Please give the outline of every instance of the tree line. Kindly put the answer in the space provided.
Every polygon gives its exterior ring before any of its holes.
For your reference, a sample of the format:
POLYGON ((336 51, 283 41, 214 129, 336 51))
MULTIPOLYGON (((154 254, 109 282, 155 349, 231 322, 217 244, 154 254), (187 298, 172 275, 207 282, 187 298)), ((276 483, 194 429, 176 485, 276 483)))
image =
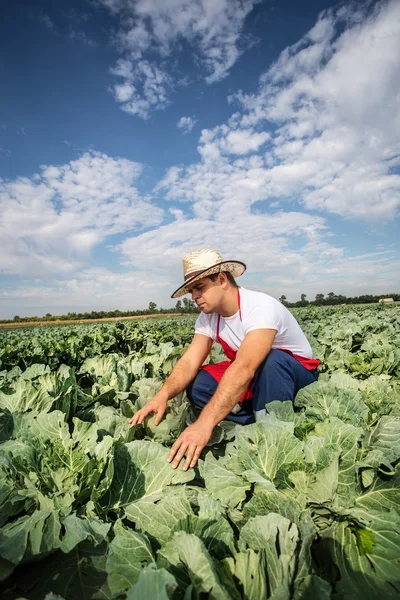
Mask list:
POLYGON ((372 295, 370 294, 353 297, 347 297, 341 294, 337 295, 333 292, 331 292, 326 295, 320 293, 316 295, 314 300, 309 301, 306 294, 301 294, 299 301, 291 302, 287 301, 286 295, 282 295, 279 299, 282 304, 289 308, 305 307, 310 305, 321 306, 325 306, 349 304, 366 304, 379 302, 379 300, 387 298, 393 298, 394 301, 400 301, 400 294, 372 295))
MULTIPOLYGON (((69 312, 65 315, 53 315, 48 313, 43 317, 31 316, 33 317, 21 317, 17 315, 12 319, 6 320, 0 320, 0 323, 27 322, 83 320, 110 318, 116 318, 157 314, 177 313, 182 314, 191 314, 200 312, 196 304, 191 300, 185 297, 181 300, 178 300, 173 308, 158 308, 156 303, 151 301, 146 309, 126 311, 115 310, 111 311, 95 311, 78 313, 74 312, 69 312)), ((309 301, 306 294, 301 294, 299 301, 289 302, 284 294, 279 299, 287 308, 294 308, 310 306, 325 306, 349 304, 362 304, 377 303, 381 299, 390 297, 395 301, 400 301, 400 294, 372 295, 363 295, 355 297, 347 297, 343 295, 331 292, 326 295, 320 293, 316 295, 314 300, 309 301)))

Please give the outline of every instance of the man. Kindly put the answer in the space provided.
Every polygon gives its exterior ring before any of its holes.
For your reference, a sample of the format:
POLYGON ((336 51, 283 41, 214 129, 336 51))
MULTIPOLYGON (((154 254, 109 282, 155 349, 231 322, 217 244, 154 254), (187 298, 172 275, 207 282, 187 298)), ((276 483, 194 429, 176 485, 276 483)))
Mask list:
POLYGON ((193 340, 156 396, 131 418, 131 425, 142 423, 147 414, 156 413, 155 424, 159 424, 167 408, 167 402, 185 389, 192 404, 202 409, 197 420, 184 430, 172 447, 168 459, 175 469, 185 456, 183 470, 194 467, 202 451, 211 437, 214 427, 224 419, 235 421, 244 425, 259 419, 266 412, 265 405, 274 400, 293 400, 298 390, 318 379, 318 360, 313 359, 310 345, 295 318, 279 301, 266 294, 238 287, 234 278, 244 274, 247 265, 237 260, 223 260, 215 250, 203 249, 189 253, 183 260, 185 282, 172 294, 175 299, 189 292, 201 311, 196 323, 193 340), (210 351, 214 341, 218 341, 222 346, 227 357, 226 361, 213 365, 202 366, 210 351))

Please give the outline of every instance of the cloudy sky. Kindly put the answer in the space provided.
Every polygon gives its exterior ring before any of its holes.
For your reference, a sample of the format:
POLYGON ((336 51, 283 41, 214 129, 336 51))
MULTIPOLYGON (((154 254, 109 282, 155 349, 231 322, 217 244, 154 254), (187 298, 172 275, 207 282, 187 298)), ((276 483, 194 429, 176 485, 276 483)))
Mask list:
POLYGON ((333 3, 328 0, 150 0, 70 0, 61 4, 46 0, 17 0, 1 10, 0 29, 0 204, 0 317, 58 314, 69 311, 144 308, 151 300, 164 307, 175 305, 169 296, 182 281, 181 257, 192 249, 214 247, 226 258, 240 259, 249 265, 241 284, 292 300, 329 292, 349 294, 400 292, 399 210, 400 198, 400 6, 399 0, 333 3))

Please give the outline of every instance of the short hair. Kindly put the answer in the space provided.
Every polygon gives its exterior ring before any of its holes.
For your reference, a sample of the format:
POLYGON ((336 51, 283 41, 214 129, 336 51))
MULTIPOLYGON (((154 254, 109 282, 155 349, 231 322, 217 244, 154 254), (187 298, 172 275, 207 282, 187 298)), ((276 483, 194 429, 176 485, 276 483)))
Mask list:
MULTIPOLYGON (((227 278, 228 282, 234 287, 238 287, 236 281, 230 271, 221 271, 227 278)), ((217 274, 212 274, 208 276, 212 281, 215 281, 220 273, 215 273, 217 274)))

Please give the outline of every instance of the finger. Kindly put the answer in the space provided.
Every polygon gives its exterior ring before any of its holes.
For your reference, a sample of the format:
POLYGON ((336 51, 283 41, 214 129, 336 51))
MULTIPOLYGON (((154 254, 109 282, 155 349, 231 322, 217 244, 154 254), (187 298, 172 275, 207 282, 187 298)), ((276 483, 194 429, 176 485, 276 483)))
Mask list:
POLYGON ((131 416, 130 422, 129 420, 130 426, 132 426, 136 425, 139 417, 139 415, 137 412, 132 418, 131 416))
POLYGON ((182 443, 182 441, 180 437, 179 437, 173 445, 168 456, 168 462, 171 462, 182 443))
POLYGON ((192 468, 196 465, 201 453, 204 447, 198 446, 191 461, 190 466, 192 468))
POLYGON ((151 407, 150 409, 145 407, 144 408, 139 410, 131 419, 130 423, 133 425, 142 424, 144 420, 144 418, 152 411, 151 407))
POLYGON ((174 469, 177 468, 181 461, 188 447, 188 442, 184 442, 180 447, 172 463, 172 466, 174 469))
POLYGON ((183 466, 183 471, 187 471, 190 465, 196 450, 196 445, 192 444, 194 445, 189 446, 189 447, 186 453, 186 458, 185 462, 183 466))
POLYGON ((167 409, 161 408, 160 408, 157 413, 157 415, 155 418, 154 424, 157 426, 161 421, 163 417, 166 410, 167 409))

